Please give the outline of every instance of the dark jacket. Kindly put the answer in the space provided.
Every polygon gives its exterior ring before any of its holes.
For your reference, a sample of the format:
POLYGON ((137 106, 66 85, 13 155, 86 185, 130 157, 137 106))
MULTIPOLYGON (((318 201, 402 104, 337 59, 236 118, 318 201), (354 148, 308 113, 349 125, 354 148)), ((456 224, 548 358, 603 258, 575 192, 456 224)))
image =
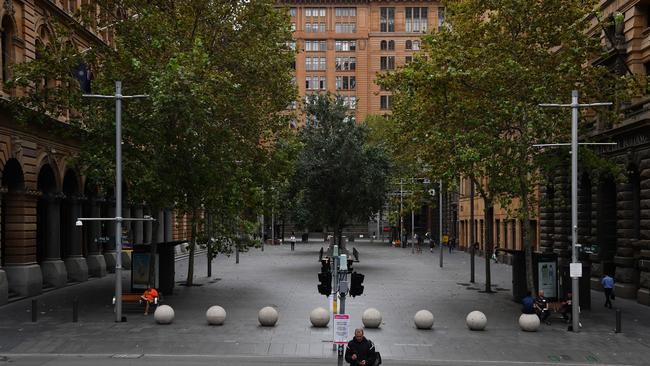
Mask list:
POLYGON ((346 362, 350 363, 350 365, 355 366, 359 365, 361 361, 366 360, 366 366, 373 366, 375 362, 376 357, 374 344, 370 341, 364 337, 361 342, 357 342, 356 339, 352 339, 346 346, 345 357, 346 362), (352 357, 353 353, 357 355, 357 359, 352 361, 352 357))

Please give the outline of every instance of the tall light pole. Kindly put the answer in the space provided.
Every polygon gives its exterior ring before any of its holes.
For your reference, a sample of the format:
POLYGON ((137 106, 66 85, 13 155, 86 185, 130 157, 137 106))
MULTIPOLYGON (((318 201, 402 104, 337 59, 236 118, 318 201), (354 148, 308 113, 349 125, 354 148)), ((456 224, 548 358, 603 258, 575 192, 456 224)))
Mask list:
POLYGON ((121 127, 122 113, 122 99, 132 99, 147 98, 149 95, 138 95, 128 96, 122 95, 121 81, 115 81, 115 95, 96 95, 84 94, 83 97, 103 99, 114 99, 116 104, 115 116, 116 124, 116 136, 115 140, 116 156, 115 179, 116 213, 115 218, 77 218, 76 226, 82 226, 82 221, 115 221, 115 234, 116 256, 115 279, 115 304, 116 322, 122 322, 122 260, 121 256, 122 252, 122 221, 155 221, 152 217, 138 218, 125 218, 121 217, 122 211, 122 135, 121 127))
MULTIPOLYGON (((606 102, 586 104, 580 104, 578 101, 578 90, 572 90, 572 104, 540 104, 539 107, 562 108, 572 108, 571 144, 571 217, 572 241, 571 245, 572 259, 570 266, 570 275, 572 279, 572 322, 574 333, 579 331, 579 310, 580 304, 579 289, 579 280, 582 275, 582 265, 579 261, 578 254, 578 245, 577 241, 578 235, 578 134, 578 112, 580 108, 591 108, 601 106, 611 106, 612 102, 606 102)), ((548 144, 546 145, 536 145, 539 146, 564 146, 570 144, 548 144)))
POLYGON ((443 213, 442 204, 443 206, 443 200, 442 196, 443 192, 442 185, 442 180, 439 180, 439 236, 440 252, 439 265, 441 269, 443 266, 443 255, 444 253, 442 241, 443 235, 443 221, 442 217, 443 213))

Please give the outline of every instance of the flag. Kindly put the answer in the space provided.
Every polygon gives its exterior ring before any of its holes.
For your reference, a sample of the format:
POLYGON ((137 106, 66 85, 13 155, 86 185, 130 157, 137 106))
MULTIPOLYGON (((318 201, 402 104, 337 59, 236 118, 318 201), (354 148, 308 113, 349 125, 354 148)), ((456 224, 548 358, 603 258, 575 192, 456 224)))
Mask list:
POLYGON ((73 70, 73 75, 79 83, 82 93, 87 94, 91 94, 91 76, 92 76, 87 64, 81 63, 73 70))

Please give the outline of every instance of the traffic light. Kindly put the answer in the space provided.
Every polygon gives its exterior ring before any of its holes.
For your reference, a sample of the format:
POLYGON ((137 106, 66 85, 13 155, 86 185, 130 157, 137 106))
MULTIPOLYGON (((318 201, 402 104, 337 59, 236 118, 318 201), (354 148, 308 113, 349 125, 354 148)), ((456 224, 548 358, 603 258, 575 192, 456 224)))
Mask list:
POLYGON ((320 294, 327 296, 331 295, 332 291, 332 287, 331 283, 332 279, 330 271, 323 271, 318 274, 318 277, 320 282, 317 287, 320 294))
POLYGON ((351 275, 350 287, 349 291, 349 295, 353 297, 363 294, 364 288, 362 284, 364 280, 365 276, 362 274, 355 272, 354 271, 351 275))

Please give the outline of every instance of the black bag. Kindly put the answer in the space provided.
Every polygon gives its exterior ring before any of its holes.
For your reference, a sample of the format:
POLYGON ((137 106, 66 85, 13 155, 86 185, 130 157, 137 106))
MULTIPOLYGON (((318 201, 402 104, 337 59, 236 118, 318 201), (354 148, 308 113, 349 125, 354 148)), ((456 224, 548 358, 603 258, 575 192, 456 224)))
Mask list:
POLYGON ((377 366, 382 364, 382 361, 381 356, 379 352, 375 352, 376 358, 373 366, 377 366))

